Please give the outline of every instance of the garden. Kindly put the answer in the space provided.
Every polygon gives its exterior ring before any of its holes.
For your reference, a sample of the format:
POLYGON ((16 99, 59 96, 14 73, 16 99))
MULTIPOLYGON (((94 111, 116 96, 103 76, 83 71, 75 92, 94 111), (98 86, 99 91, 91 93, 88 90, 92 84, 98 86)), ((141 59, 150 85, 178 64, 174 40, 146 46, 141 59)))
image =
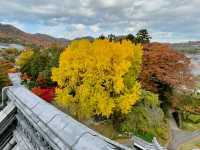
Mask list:
MULTIPOLYGON (((8 50, 1 55, 2 59, 0 75, 0 86, 2 87, 10 84, 6 73, 11 72, 20 71, 22 75, 23 84, 34 93, 46 101, 72 116, 76 119, 108 137, 117 141, 122 142, 129 140, 132 135, 136 135, 150 142, 155 136, 161 144, 166 144, 170 138, 170 130, 168 120, 168 116, 169 109, 176 109, 183 112, 183 128, 187 128, 186 122, 196 124, 200 122, 199 115, 195 115, 199 110, 199 97, 195 95, 178 94, 173 91, 181 91, 181 87, 184 86, 191 88, 194 82, 189 70, 190 60, 181 53, 174 51, 168 44, 154 43, 150 43, 150 37, 146 31, 142 30, 136 37, 129 35, 123 39, 119 39, 114 36, 105 37, 101 36, 93 41, 85 40, 76 40, 72 42, 64 48, 55 45, 47 49, 27 49, 21 52, 8 50)), ((194 130, 200 127, 199 125, 194 130)))

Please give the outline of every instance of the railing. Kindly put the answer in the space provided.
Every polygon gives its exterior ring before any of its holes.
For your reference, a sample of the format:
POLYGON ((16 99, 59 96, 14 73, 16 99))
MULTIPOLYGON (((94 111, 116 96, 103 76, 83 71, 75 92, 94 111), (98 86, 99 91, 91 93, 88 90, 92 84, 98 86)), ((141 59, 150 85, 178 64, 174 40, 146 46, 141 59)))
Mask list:
POLYGON ((15 116, 17 123, 13 136, 17 144, 18 149, 37 150, 115 150, 113 149, 122 150, 132 150, 127 147, 117 143, 101 135, 75 120, 68 115, 62 112, 56 108, 52 105, 46 102, 31 92, 23 86, 20 85, 16 76, 12 75, 14 79, 15 85, 7 88, 4 92, 4 101, 7 96, 7 102, 8 106, 12 103, 12 107, 16 109, 15 116))

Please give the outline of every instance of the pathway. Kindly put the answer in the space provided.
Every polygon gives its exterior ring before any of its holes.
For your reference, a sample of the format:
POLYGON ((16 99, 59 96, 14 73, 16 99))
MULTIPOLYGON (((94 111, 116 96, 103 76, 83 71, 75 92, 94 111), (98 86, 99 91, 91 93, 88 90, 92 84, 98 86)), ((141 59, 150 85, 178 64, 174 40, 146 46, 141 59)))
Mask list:
POLYGON ((200 137, 200 130, 192 132, 184 131, 177 127, 177 125, 173 117, 171 116, 169 120, 170 128, 171 128, 172 138, 171 142, 168 147, 169 150, 177 150, 179 146, 185 143, 186 142, 190 141, 195 138, 200 137))

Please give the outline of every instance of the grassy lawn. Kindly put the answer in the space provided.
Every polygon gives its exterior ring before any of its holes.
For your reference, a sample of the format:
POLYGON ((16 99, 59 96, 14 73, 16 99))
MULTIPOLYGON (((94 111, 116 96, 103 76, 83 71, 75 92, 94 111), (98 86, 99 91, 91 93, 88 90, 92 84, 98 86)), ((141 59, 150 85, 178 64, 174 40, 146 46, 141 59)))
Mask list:
MULTIPOLYGON (((119 143, 123 144, 127 144, 128 145, 132 143, 132 142, 131 138, 133 134, 136 136, 140 137, 142 139, 151 143, 154 136, 155 135, 153 135, 149 133, 139 133, 141 132, 133 133, 121 133, 117 131, 116 130, 113 126, 110 120, 105 121, 99 122, 98 122, 87 125, 90 128, 111 139, 118 142, 119 143)), ((158 139, 161 144, 164 145, 165 145, 168 140, 169 137, 166 137, 166 139, 158 139)))
MULTIPOLYGON (((131 137, 134 135, 139 137, 151 143, 154 136, 155 135, 148 133, 142 133, 136 132, 138 133, 128 132, 130 133, 126 132, 123 133, 118 131, 114 128, 111 120, 106 120, 97 122, 93 121, 89 122, 81 121, 79 120, 80 122, 84 124, 88 127, 101 134, 108 138, 109 138, 117 142, 122 144, 126 144, 128 145, 132 143, 132 141, 131 137)), ((163 145, 165 145, 167 142, 168 144, 169 136, 168 128, 165 128, 163 129, 158 130, 158 132, 165 130, 166 131, 161 133, 163 134, 160 134, 160 137, 162 136, 162 138, 157 137, 159 138, 157 138, 159 142, 163 145)), ((52 102, 53 105, 62 111, 67 114, 69 114, 69 112, 65 111, 67 110, 59 106, 54 102, 52 102)), ((168 126, 168 125, 167 121, 165 125, 168 126)), ((75 119, 73 116, 72 117, 75 119)))
POLYGON ((191 141, 184 144, 179 147, 178 150, 200 150, 200 137, 198 138, 197 138, 193 140, 191 140, 191 141))
POLYGON ((193 131, 200 130, 200 123, 196 123, 196 124, 189 122, 187 122, 183 121, 182 128, 185 130, 189 131, 193 131))
POLYGON ((99 123, 93 123, 89 125, 88 126, 94 130, 97 131, 103 135, 113 140, 120 140, 118 139, 122 140, 129 139, 129 137, 127 135, 123 134, 120 133, 115 130, 111 122, 112 121, 106 120, 108 121, 97 122, 99 123))

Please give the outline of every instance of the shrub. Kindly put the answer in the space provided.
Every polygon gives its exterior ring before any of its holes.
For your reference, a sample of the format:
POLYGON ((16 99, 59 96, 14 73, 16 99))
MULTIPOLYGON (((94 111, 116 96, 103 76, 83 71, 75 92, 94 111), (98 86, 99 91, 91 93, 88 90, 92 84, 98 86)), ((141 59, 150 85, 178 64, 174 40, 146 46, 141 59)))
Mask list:
MULTIPOLYGON (((6 66, 4 62, 5 61, 0 61, 0 90, 1 92, 2 88, 8 85, 9 85, 10 82, 9 81, 7 73, 8 73, 7 70, 8 72, 9 67, 6 62, 6 66)), ((1 95, 0 97, 1 99, 1 95)))
POLYGON ((194 93, 186 92, 188 93, 176 92, 175 92, 173 97, 175 102, 174 105, 174 107, 180 111, 185 112, 196 113, 200 113, 200 95, 198 95, 194 93))
POLYGON ((200 123, 200 115, 198 114, 199 115, 195 114, 197 115, 193 114, 190 114, 188 117, 188 119, 194 123, 200 123))
POLYGON ((55 91, 54 88, 46 88, 34 87, 36 88, 32 88, 32 92, 40 97, 48 102, 52 102, 52 100, 53 100, 55 95, 55 91))
POLYGON ((132 110, 127 116, 125 120, 121 123, 120 130, 123 132, 131 132, 135 134, 136 135, 138 135, 144 139, 149 141, 150 140, 151 141, 154 136, 158 138, 162 141, 166 140, 167 137, 168 139, 168 128, 166 123, 164 119, 164 114, 162 110, 161 110, 159 106, 159 102, 158 95, 152 93, 148 91, 145 91, 143 90, 141 98, 142 100, 135 105, 132 109, 132 110))
POLYGON ((9 49, 4 49, 4 50, 0 52, 0 54, 3 59, 13 63, 15 63, 15 61, 16 57, 19 55, 19 50, 18 50, 14 48, 7 48, 9 49))
POLYGON ((8 77, 6 73, 0 71, 0 91, 5 85, 6 87, 9 83, 8 77))
POLYGON ((183 115, 183 120, 188 121, 186 122, 196 123, 200 123, 200 115, 198 114, 193 114, 188 112, 184 112, 183 115))

